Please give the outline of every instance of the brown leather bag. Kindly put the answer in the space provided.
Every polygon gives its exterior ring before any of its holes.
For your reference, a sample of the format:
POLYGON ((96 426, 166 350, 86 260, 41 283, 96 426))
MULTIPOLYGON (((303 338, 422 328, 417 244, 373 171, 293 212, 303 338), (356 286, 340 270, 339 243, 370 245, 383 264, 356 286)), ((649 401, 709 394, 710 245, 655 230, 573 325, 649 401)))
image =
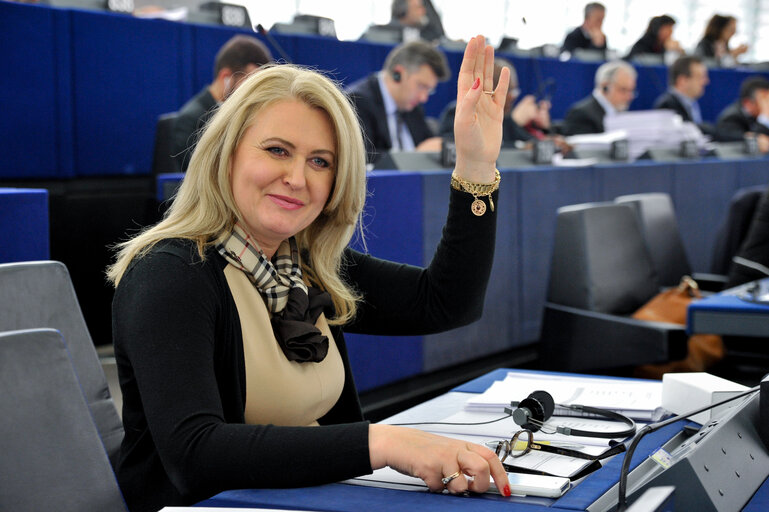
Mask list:
MULTIPOLYGON (((663 374, 674 372, 699 372, 704 371, 724 358, 725 351, 722 339, 719 335, 696 334, 689 337, 688 341, 686 358, 666 363, 642 365, 633 369, 636 377, 661 379, 663 374)), ((681 325, 686 325, 686 313, 689 302, 703 298, 697 284, 690 276, 683 276, 678 287, 665 290, 654 297, 631 316, 640 320, 674 323, 681 325)))

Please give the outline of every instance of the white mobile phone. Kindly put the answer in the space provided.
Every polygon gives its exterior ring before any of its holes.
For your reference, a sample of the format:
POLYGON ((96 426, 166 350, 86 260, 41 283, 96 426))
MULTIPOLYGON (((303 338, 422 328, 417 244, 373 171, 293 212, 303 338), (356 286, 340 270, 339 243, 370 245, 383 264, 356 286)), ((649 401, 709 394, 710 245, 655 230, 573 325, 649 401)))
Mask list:
MULTIPOLYGON (((570 487, 570 480, 567 478, 532 474, 512 473, 507 473, 510 484, 511 493, 515 495, 524 495, 555 498, 562 496, 570 487)), ((492 481, 490 492, 498 492, 492 481)))

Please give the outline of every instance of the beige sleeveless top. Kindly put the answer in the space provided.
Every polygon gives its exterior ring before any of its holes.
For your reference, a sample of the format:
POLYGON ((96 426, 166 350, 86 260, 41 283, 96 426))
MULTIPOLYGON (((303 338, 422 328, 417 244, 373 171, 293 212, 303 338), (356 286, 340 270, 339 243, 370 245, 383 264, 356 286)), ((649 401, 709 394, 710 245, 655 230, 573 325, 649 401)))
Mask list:
POLYGON ((246 376, 246 396, 245 421, 249 424, 270 424, 288 426, 317 425, 317 419, 326 414, 339 399, 344 383, 344 369, 341 357, 323 313, 315 324, 329 340, 328 354, 324 360, 318 363, 311 362, 299 363, 287 359, 275 338, 270 321, 270 315, 259 292, 252 284, 244 272, 228 264, 223 270, 239 314, 243 339, 246 376))

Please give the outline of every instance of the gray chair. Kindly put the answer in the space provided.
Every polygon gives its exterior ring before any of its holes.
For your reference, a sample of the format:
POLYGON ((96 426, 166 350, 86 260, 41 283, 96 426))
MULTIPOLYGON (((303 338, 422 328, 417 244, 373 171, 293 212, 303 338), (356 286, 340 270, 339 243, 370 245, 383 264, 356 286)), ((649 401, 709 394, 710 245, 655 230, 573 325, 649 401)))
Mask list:
POLYGON ((629 205, 606 202, 567 206, 558 208, 547 296, 542 325, 540 359, 547 369, 573 371, 602 371, 683 358, 687 340, 683 327, 673 324, 639 321, 628 316, 659 292, 657 277, 633 210, 629 205))
POLYGON ((666 193, 642 193, 638 194, 620 196, 616 198, 614 202, 630 205, 636 212, 640 227, 661 287, 678 286, 683 275, 692 275, 704 291, 719 291, 726 282, 726 275, 700 273, 694 274, 684 246, 678 226, 676 215, 671 197, 666 193))
POLYGON ((127 512, 126 506, 85 400, 65 344, 59 332, 51 328, 0 332, 0 414, 3 418, 0 427, 0 510, 19 512, 50 510, 62 512, 127 512))
POLYGON ((123 435, 123 426, 111 396, 107 382, 85 322, 66 267, 63 263, 52 261, 38 261, 0 264, 0 331, 43 328, 52 328, 60 332, 69 350, 84 395, 109 458, 114 465, 123 435))

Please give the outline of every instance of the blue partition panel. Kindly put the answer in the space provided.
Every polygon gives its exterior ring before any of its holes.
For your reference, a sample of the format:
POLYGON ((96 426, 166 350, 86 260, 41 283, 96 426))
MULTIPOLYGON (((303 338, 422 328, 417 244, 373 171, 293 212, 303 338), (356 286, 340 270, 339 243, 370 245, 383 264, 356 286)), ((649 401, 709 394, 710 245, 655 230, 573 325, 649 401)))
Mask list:
POLYGON ((715 239, 715 232, 728 208, 729 202, 734 192, 739 186, 737 162, 701 161, 703 162, 682 162, 674 164, 673 168, 675 177, 672 197, 676 210, 679 227, 692 269, 697 272, 705 272, 709 270, 715 239))
MULTIPOLYGON (((423 214, 422 193, 422 176, 417 173, 374 172, 369 175, 368 186, 369 194, 364 211, 363 219, 366 244, 369 253, 376 257, 414 265, 422 265, 422 218, 423 214)), ((345 336, 354 377, 359 390, 362 391, 421 373, 423 366, 423 336, 385 336, 363 335, 347 332, 345 336)), ((350 245, 358 250, 364 250, 359 238, 350 245)))
POLYGON ((539 339, 542 313, 546 296, 557 207, 596 200, 598 196, 594 168, 543 168, 521 170, 517 199, 520 228, 519 238, 520 291, 519 302, 521 306, 519 339, 523 342, 531 342, 539 339))
POLYGON ((162 20, 145 20, 122 15, 73 11, 72 26, 73 84, 75 127, 75 167, 78 176, 149 174, 151 167, 155 127, 157 116, 179 102, 183 68, 179 63, 183 52, 182 37, 183 25, 162 20))
MULTIPOLYGON (((428 371, 471 360, 508 349, 521 344, 518 336, 519 314, 519 298, 516 292, 520 289, 519 244, 519 226, 517 196, 518 174, 510 171, 502 171, 498 202, 494 202, 498 212, 494 261, 485 299, 483 316, 479 321, 461 328, 438 334, 426 336, 424 346, 424 370, 428 371)), ((447 215, 449 191, 449 172, 425 173, 424 188, 424 245, 425 265, 429 262, 438 244, 447 215)))
POLYGON ((48 191, 44 189, 26 189, 0 188, 0 263, 23 261, 50 260, 49 237, 48 191))
POLYGON ((0 66, 4 71, 0 76, 0 95, 4 98, 2 115, 0 119, 0 152, 3 156, 0 166, 0 178, 66 177, 72 172, 71 151, 72 124, 69 73, 70 61, 68 15, 65 11, 0 1, 0 66))
POLYGON ((617 164, 602 164, 595 167, 596 178, 599 188, 598 200, 613 201, 617 196, 631 194, 653 192, 662 192, 670 194, 673 189, 674 175, 670 164, 647 161, 641 161, 633 163, 617 164))
POLYGON ((765 157, 760 157, 753 159, 741 160, 736 165, 739 173, 738 180, 738 188, 743 188, 757 185, 761 185, 769 183, 769 160, 765 157))

